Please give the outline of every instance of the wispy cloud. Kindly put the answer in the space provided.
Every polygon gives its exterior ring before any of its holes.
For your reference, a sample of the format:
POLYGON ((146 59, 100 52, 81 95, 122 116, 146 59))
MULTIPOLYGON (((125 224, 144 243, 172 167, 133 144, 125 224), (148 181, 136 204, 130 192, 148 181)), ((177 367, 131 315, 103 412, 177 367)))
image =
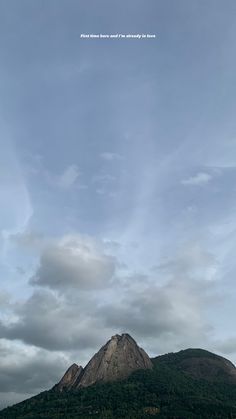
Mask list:
POLYGON ((188 178, 182 180, 181 183, 184 185, 195 186, 199 186, 204 185, 208 183, 212 180, 212 175, 208 174, 210 173, 203 172, 199 172, 194 176, 192 176, 188 178))
POLYGON ((92 180, 94 183, 98 183, 105 184, 112 182, 116 180, 115 176, 112 175, 108 173, 103 173, 101 174, 95 175, 92 180))
POLYGON ((78 179, 80 173, 78 168, 77 165, 71 164, 73 165, 68 166, 63 172, 56 180, 56 182, 58 185, 59 186, 66 189, 70 188, 75 185, 78 179))
POLYGON ((100 158, 102 158, 102 159, 107 161, 122 160, 123 158, 123 156, 117 153, 109 152, 103 152, 101 153, 100 154, 100 158))
POLYGON ((92 183, 96 185, 96 189, 95 190, 98 195, 106 195, 112 193, 109 191, 112 184, 113 186, 115 181, 116 181, 116 177, 108 173, 102 173, 94 176, 93 175, 92 182, 92 183))
POLYGON ((17 155, 15 147, 12 141, 5 139, 4 144, 1 144, 0 169, 0 256, 5 257, 8 250, 8 240, 11 235, 23 232, 27 227, 34 212, 33 203, 32 205, 31 197, 20 160, 17 155))
POLYGON ((43 156, 37 154, 33 154, 27 153, 26 155, 25 168, 24 166, 25 171, 28 176, 32 177, 32 175, 37 176, 44 180, 48 184, 54 187, 58 187, 62 189, 69 189, 75 186, 81 189, 86 189, 88 185, 85 185, 78 183, 79 176, 81 175, 81 172, 76 164, 70 164, 63 169, 60 173, 56 173, 51 170, 49 170, 44 166, 43 161, 43 156))

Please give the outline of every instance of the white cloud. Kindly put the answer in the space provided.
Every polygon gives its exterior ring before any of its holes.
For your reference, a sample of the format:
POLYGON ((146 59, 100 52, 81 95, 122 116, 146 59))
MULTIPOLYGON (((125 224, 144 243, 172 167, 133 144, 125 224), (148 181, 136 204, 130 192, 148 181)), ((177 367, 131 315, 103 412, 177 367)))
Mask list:
POLYGON ((196 175, 183 180, 180 182, 184 185, 196 186, 200 186, 206 184, 210 181, 212 180, 212 176, 209 174, 204 172, 200 172, 196 174, 196 175))

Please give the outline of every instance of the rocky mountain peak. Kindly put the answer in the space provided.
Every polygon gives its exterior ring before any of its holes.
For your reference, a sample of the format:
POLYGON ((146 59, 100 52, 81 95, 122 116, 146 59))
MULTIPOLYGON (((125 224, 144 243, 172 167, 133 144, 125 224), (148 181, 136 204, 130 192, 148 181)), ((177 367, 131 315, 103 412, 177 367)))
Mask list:
POLYGON ((113 381, 123 379, 130 375, 133 372, 139 369, 148 369, 152 368, 152 363, 150 359, 143 349, 141 349, 130 335, 126 334, 120 335, 116 334, 94 355, 85 368, 84 372, 79 381, 77 381, 77 387, 85 387, 98 382, 102 382, 113 381))
POLYGON ((89 386, 98 382, 106 382, 120 380, 128 377, 133 372, 140 369, 151 369, 153 365, 149 357, 143 349, 139 347, 135 341, 130 335, 125 333, 121 335, 117 334, 111 337, 111 338, 92 358, 86 366, 84 370, 75 364, 72 365, 67 371, 60 382, 55 386, 58 390, 85 387, 89 386))
POLYGON ((117 334, 111 337, 110 341, 106 342, 108 343, 113 340, 118 341, 126 341, 126 340, 131 342, 131 341, 137 345, 134 339, 127 333, 123 333, 122 335, 117 334))

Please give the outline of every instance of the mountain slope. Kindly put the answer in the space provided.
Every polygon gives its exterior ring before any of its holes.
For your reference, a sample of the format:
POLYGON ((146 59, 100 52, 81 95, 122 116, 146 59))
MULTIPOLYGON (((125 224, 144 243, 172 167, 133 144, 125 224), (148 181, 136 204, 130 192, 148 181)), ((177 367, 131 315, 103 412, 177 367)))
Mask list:
POLYGON ((199 349, 186 349, 188 350, 183 350, 176 353, 172 353, 156 357, 152 359, 152 362, 158 364, 163 363, 170 366, 177 368, 181 371, 197 379, 205 379, 208 381, 217 382, 226 382, 236 384, 236 369, 234 365, 228 360, 220 356, 205 350, 199 349))

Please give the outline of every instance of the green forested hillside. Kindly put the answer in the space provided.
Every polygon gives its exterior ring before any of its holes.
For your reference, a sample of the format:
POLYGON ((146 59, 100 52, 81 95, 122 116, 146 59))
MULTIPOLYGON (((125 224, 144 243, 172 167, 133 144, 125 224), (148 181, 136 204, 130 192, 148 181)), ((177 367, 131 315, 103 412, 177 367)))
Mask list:
POLYGON ((207 357, 214 359, 215 355, 198 350, 194 352, 182 351, 176 354, 170 354, 153 359, 154 367, 152 371, 137 371, 124 381, 96 385, 76 391, 61 392, 51 391, 42 393, 35 397, 0 412, 0 418, 9 419, 63 418, 67 419, 84 418, 98 418, 102 419, 107 418, 158 418, 189 419, 196 418, 200 419, 221 418, 236 418, 236 385, 225 377, 223 368, 222 376, 218 374, 216 380, 198 379, 191 376, 183 370, 182 364, 186 359, 207 357))

